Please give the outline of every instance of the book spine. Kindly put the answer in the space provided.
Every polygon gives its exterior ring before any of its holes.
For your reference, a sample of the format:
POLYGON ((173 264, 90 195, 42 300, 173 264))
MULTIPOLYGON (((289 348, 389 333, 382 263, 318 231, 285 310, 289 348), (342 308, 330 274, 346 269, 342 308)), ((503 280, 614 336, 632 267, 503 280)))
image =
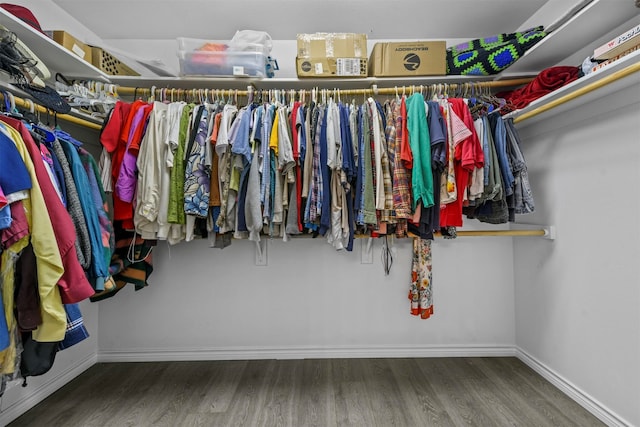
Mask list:
MULTIPOLYGON (((614 49, 618 46, 640 35, 640 25, 635 27, 617 37, 605 44, 595 49, 593 57, 596 59, 601 56, 614 49)), ((607 59, 606 57, 602 59, 607 59)))
POLYGON ((608 65, 633 52, 640 49, 640 45, 637 45, 607 60, 592 67, 592 72, 596 71, 607 66, 608 65))

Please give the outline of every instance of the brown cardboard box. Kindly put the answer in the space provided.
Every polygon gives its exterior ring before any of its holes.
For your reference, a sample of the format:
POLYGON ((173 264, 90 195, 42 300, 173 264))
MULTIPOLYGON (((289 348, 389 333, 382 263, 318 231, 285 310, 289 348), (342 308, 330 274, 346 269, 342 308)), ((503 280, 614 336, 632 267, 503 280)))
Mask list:
POLYGON ((90 63, 92 62, 92 56, 91 48, 68 33, 64 31, 57 30, 47 32, 56 42, 86 61, 90 63))
POLYGON ((367 77, 367 39, 366 34, 345 33, 316 33, 314 34, 298 34, 297 41, 297 49, 296 67, 298 77, 367 77))
POLYGON ((417 42, 402 42, 376 43, 372 52, 369 63, 369 76, 380 77, 420 76, 437 75, 446 75, 446 41, 419 41, 417 42))
POLYGON ((123 63, 112 55, 101 48, 91 46, 92 56, 92 64, 97 68, 109 75, 116 75, 139 76, 140 74, 123 63))

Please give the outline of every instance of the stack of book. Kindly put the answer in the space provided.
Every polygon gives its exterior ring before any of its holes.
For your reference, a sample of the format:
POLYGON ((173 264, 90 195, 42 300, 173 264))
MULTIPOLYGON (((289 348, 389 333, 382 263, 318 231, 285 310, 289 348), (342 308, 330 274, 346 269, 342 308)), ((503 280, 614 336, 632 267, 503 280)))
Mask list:
POLYGON ((592 71, 596 71, 637 50, 640 49, 640 26, 639 24, 610 41, 595 49, 592 58, 593 61, 600 61, 598 64, 592 67, 592 71))

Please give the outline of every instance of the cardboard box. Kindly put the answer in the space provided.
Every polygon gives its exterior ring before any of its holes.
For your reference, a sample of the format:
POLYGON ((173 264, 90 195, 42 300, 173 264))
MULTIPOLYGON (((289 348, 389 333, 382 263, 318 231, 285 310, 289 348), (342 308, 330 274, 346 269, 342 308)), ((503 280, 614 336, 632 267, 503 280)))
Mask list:
POLYGON ((101 48, 91 46, 91 50, 92 64, 97 68, 105 72, 106 74, 111 75, 139 76, 140 74, 123 63, 112 55, 101 48))
POLYGON ((367 77, 367 39, 366 34, 346 33, 316 33, 314 34, 298 34, 297 41, 297 49, 296 68, 298 77, 367 77))
POLYGON ((402 42, 376 43, 372 52, 369 62, 369 76, 378 77, 426 76, 433 75, 446 75, 446 41, 418 41, 416 42, 402 42))
POLYGON ((52 31, 48 31, 47 34, 56 42, 86 61, 90 63, 92 62, 92 52, 90 47, 77 39, 70 34, 65 31, 57 30, 52 31))

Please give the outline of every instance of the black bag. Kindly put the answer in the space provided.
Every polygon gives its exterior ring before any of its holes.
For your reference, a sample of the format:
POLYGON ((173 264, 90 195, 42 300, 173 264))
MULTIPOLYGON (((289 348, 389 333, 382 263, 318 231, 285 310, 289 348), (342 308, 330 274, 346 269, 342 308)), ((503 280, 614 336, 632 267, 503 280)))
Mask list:
POLYGON ((38 342, 33 340, 30 332, 22 333, 22 340, 23 350, 21 354, 20 371, 22 376, 25 380, 24 386, 26 383, 26 377, 43 375, 50 370, 54 363, 55 357, 58 350, 59 342, 38 342))

